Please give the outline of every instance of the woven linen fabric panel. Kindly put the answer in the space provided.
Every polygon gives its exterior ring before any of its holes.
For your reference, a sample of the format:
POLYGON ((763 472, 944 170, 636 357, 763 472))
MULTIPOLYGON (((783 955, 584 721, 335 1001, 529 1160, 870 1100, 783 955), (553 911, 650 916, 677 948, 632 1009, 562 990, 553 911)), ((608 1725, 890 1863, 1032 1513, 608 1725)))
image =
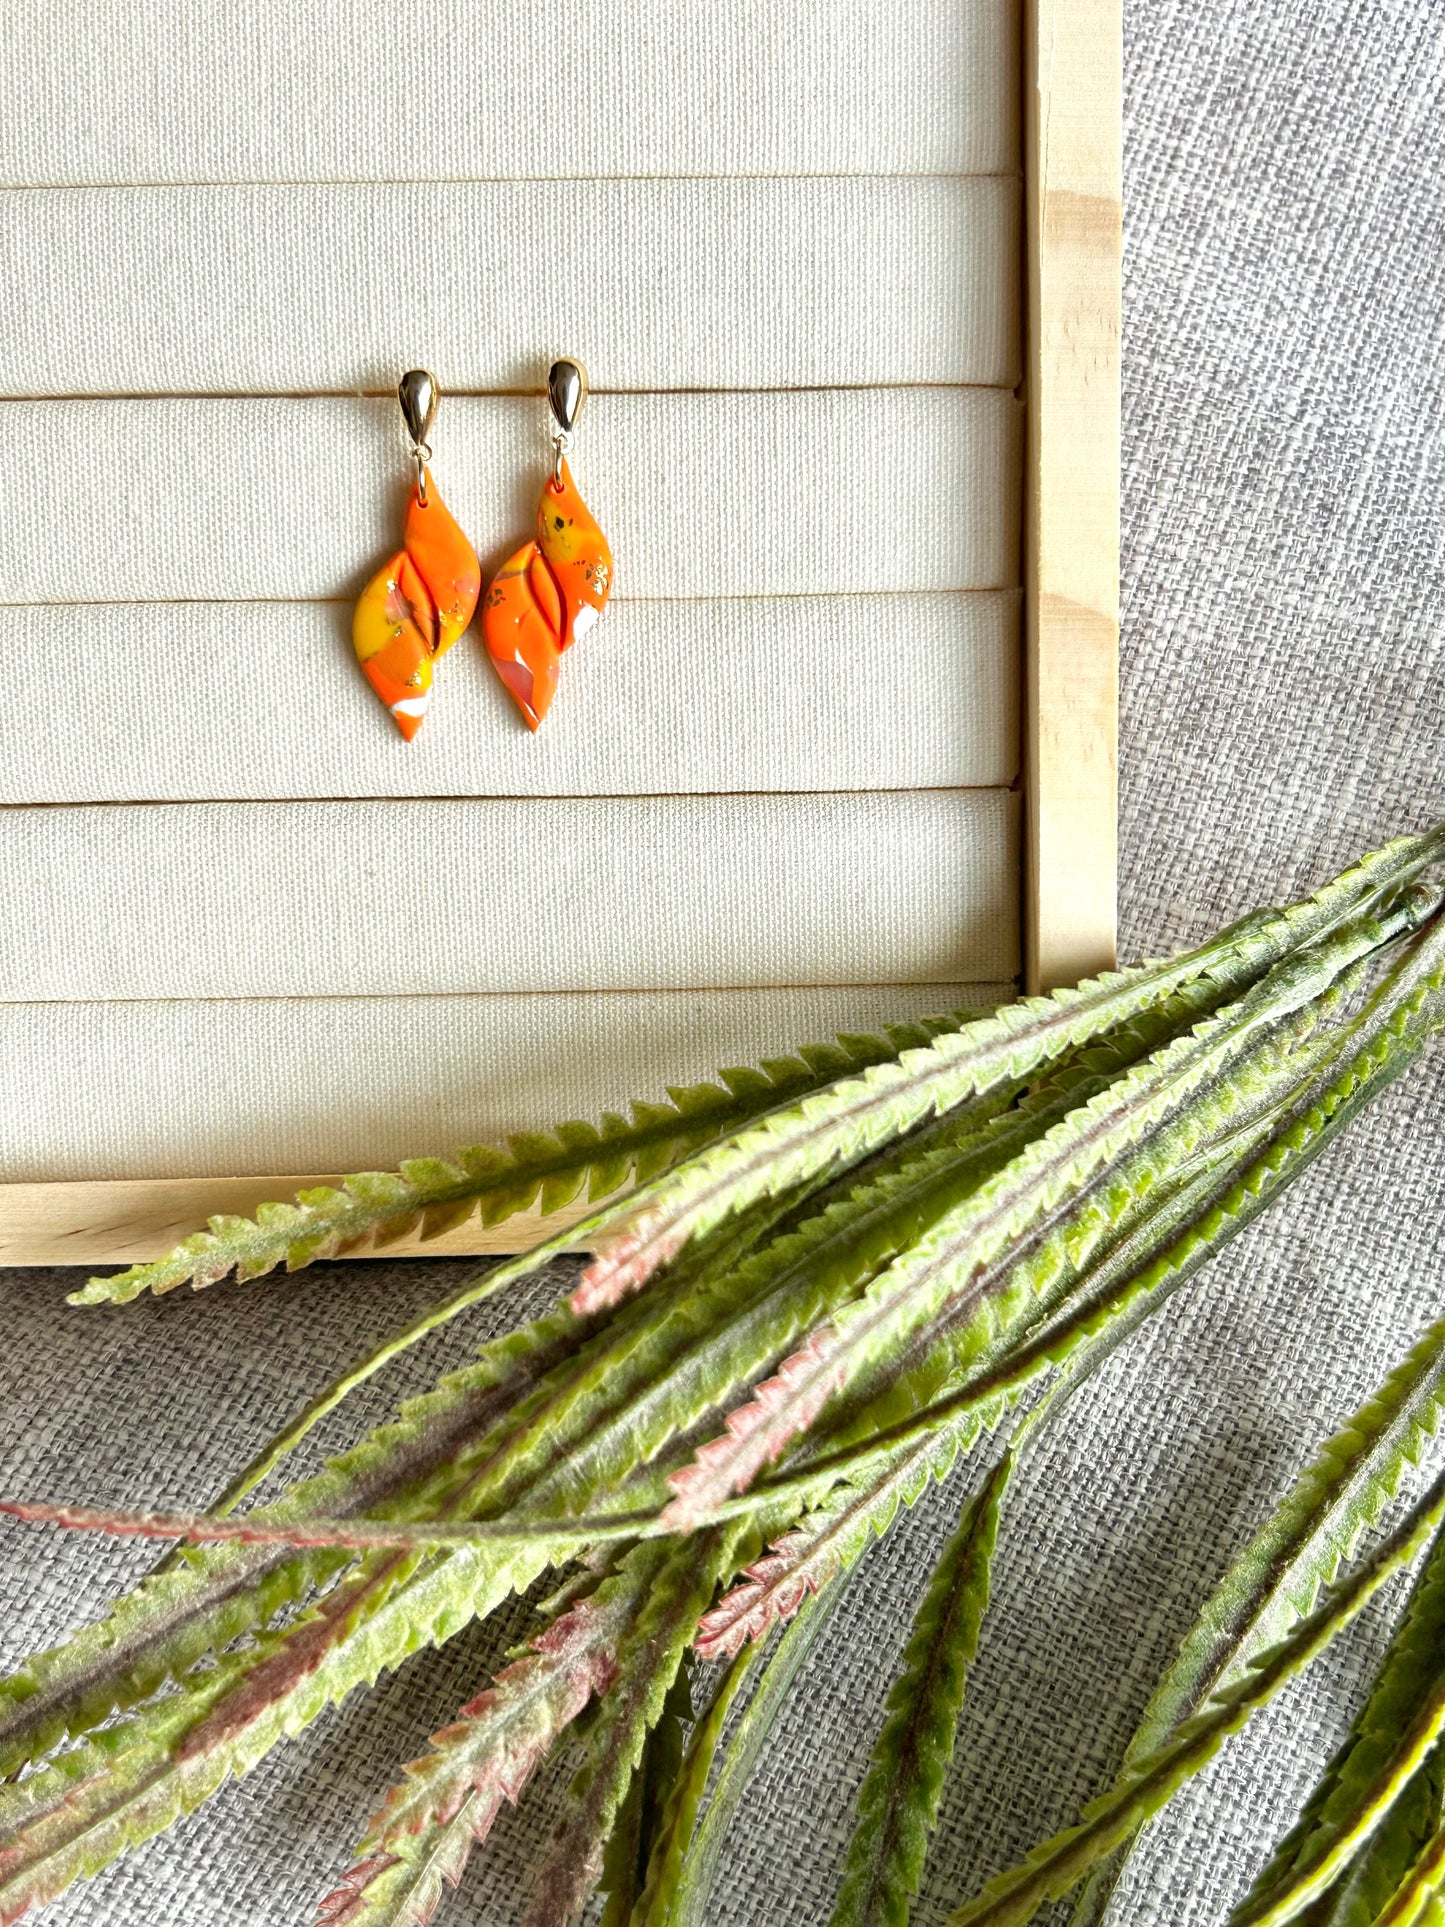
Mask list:
MULTIPOLYGON (((599 389, 800 387, 909 382, 1014 386, 1021 372, 1018 248, 1022 184, 1013 176, 963 178, 538 182, 58 190, 13 196, 0 241, 0 394, 394 390, 398 370, 432 366, 448 390, 528 387, 562 347, 594 371, 599 389), (570 236, 585 237, 585 267, 559 274, 538 269, 570 236)), ((439 426, 439 446, 449 446, 450 410, 439 426)))
MULTIPOLYGON (((515 179, 598 176, 990 173, 1018 166, 1018 15, 1014 0, 912 0, 905 13, 879 0, 738 0, 724 8, 705 0, 494 0, 315 0, 223 7, 210 0, 143 0, 99 9, 85 0, 10 0, 0 95, 0 183, 55 185, 128 182, 515 179)), ((397 263, 414 259, 397 236, 397 263)))
MULTIPOLYGON (((954 388, 777 393, 601 395, 589 404, 573 470, 614 551, 619 598, 851 593, 1016 587, 1019 579, 1020 409, 1010 391, 954 388)), ((0 439, 9 457, 0 472, 0 602, 309 599, 355 593, 396 544, 409 472, 395 399, 278 398, 0 402, 0 439)), ((545 406, 533 397, 450 397, 434 431, 436 480, 449 507, 493 566, 531 530, 547 458, 545 406)), ((736 724, 699 713, 698 728, 736 724)))
POLYGON ((0 760, 0 803, 372 796, 641 794, 885 789, 905 777, 913 789, 1008 786, 1018 773, 1021 594, 1005 591, 618 601, 583 649, 572 650, 547 728, 534 737, 517 727, 510 702, 482 651, 468 641, 447 656, 427 727, 408 745, 359 683, 349 641, 351 602, 0 605, 0 686, 46 692, 0 760), (160 679, 136 676, 135 661, 165 665, 160 679), (727 730, 697 727, 702 715, 735 719, 727 730), (299 663, 306 664, 307 701, 296 700, 299 663))
POLYGON ((216 1177, 368 1169, 601 1112, 738 1063, 750 1063, 844 1031, 868 1032, 891 1022, 999 1001, 1010 988, 973 983, 693 993, 201 1000, 0 1004, 0 1054, 7 1072, 0 1110, 0 1166, 12 1181, 167 1176, 177 1171, 216 1177))
MULTIPOLYGON (((49 692, 0 782, 0 997, 9 1023, 68 1050, 57 1027, 94 1004, 89 1084, 117 1093, 137 1072, 139 1030, 160 1000, 236 1001, 222 1119, 207 1134, 183 1008, 156 1018, 143 1088, 171 1092, 173 1175, 242 1166, 271 1062, 244 1067, 241 1039, 266 1050, 265 1000, 409 1015, 367 1065, 368 1120, 387 1076, 408 1080, 434 998, 495 996, 460 1039, 491 1129, 587 1107, 548 1083, 527 1106, 503 1051, 530 1054, 537 995, 1008 980, 1018 969, 1022 214, 1017 0, 920 0, 905 32, 882 0, 725 10, 653 0, 564 0, 559 6, 318 0, 235 11, 184 0, 88 9, 19 2, 0 99, 0 673, 49 692), (356 670, 349 608, 395 544, 411 475, 393 389, 404 366, 433 367, 446 397, 433 434, 435 483, 491 571, 530 531, 550 449, 539 387, 556 353, 586 360, 594 383, 572 467, 615 555, 614 607, 587 649, 573 652, 543 735, 525 733, 473 635, 446 661, 426 731, 406 746, 356 670)), ((48 1166, 32 1132, 0 1146, 0 1176, 130 1175, 128 1148, 161 1175, 149 1128, 118 1099, 93 1116, 104 1154, 77 1164, 67 1124, 48 1166)), ((321 1017, 296 1045, 322 1169, 363 1157, 347 1104, 350 1055, 327 1071, 321 1017)), ((46 1115, 44 1052, 15 1058, 5 1094, 17 1114, 46 1115)), ((658 1091, 666 1027, 619 1063, 658 1091)), ((398 1087, 388 1144, 422 1151, 398 1087)))
POLYGON ((0 999, 76 999, 672 989, 835 983, 996 981, 1011 974, 1017 958, 1018 796, 996 790, 827 795, 234 803, 13 808, 0 814, 0 865, 9 897, 0 936, 0 999))

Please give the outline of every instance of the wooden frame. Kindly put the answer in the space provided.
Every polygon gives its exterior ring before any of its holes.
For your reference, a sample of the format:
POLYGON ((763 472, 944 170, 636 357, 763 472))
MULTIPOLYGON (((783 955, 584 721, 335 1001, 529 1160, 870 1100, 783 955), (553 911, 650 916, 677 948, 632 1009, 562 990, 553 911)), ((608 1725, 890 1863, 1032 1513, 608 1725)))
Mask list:
MULTIPOLYGON (((1121 0, 1023 0, 1024 163, 1027 211, 1027 434, 1024 577, 1026 615, 1024 979, 1031 991, 1068 983, 1113 965, 1115 937, 1121 160, 1121 0)), ((213 1212, 250 1213, 260 1202, 331 1180, 313 1175, 0 1184, 0 1266, 125 1264, 158 1257, 213 1212)), ((526 1248, 543 1221, 524 1213, 490 1229, 469 1222, 424 1245, 413 1238, 386 1248, 391 1254, 482 1254, 526 1248)), ((545 1222, 552 1233, 569 1221, 560 1213, 545 1222)))
POLYGON ((1027 0, 1024 62, 1028 301, 1028 430, 1025 532, 1026 674, 1026 856, 1025 981, 1030 990, 1049 989, 1098 972, 1115 962, 1121 238, 1121 123, 1122 0, 1027 0))

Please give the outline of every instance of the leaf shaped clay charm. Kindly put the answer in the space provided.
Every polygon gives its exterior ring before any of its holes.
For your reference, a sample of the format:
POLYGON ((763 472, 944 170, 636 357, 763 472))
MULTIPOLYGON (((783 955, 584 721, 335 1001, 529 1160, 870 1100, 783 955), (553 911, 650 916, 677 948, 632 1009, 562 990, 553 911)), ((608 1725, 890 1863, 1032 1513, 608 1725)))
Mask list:
POLYGON ((413 487, 404 525, 404 548, 381 568, 361 593, 353 617, 353 646, 369 681, 408 741, 420 727, 430 702, 434 661, 466 630, 475 608, 480 586, 480 566, 475 553, 442 501, 427 473, 424 504, 413 487))
POLYGON ((482 616, 482 632, 486 648, 503 683, 517 703, 529 728, 535 732, 551 703, 556 688, 564 615, 560 591, 547 563, 535 542, 529 542, 502 565, 486 594, 482 616))
POLYGON ((353 620, 353 643, 358 658, 374 690, 391 713, 404 737, 411 740, 424 719, 432 688, 437 623, 431 596, 405 549, 390 559, 369 583, 357 603, 353 620))
POLYGON ((481 589, 480 563, 473 548, 435 490, 428 473, 424 506, 413 488, 406 516, 403 537, 404 545, 432 597, 437 616, 437 638, 434 654, 439 657, 464 633, 472 619, 481 589))
POLYGON ((538 515, 538 543, 557 580, 567 617, 560 647, 564 650, 587 633, 605 607, 611 588, 612 560, 608 542, 578 493, 565 460, 560 465, 561 484, 554 484, 550 476, 544 485, 538 515))
POLYGON ((560 655, 595 623, 611 592, 612 560, 607 541, 582 500, 563 461, 560 484, 545 481, 538 513, 538 537, 510 557, 495 576, 483 603, 481 634, 499 675, 534 732, 545 715, 556 690, 560 655))

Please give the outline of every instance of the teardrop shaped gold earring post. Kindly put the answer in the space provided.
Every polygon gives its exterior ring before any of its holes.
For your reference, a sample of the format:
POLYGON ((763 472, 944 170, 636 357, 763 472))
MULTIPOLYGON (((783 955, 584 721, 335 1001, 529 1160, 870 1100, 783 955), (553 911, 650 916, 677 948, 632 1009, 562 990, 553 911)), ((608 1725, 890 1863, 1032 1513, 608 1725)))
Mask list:
POLYGON ((422 507, 426 506, 426 465, 431 456, 429 436, 440 399, 440 387, 434 375, 426 369, 416 369, 405 372, 398 385, 398 399, 412 445, 412 453, 416 468, 418 499, 422 507))
POLYGON ((554 458, 552 482, 555 488, 561 488, 563 458, 571 446, 574 428, 585 404, 588 392, 588 382, 585 367, 575 359, 565 358, 553 363, 549 371, 547 388, 549 404, 556 426, 553 436, 554 458))

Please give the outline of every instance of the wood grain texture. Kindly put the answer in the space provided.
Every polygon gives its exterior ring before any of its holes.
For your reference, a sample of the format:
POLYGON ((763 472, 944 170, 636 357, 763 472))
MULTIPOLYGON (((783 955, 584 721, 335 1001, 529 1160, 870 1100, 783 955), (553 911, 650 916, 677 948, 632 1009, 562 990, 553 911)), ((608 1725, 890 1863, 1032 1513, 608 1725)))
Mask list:
MULTIPOLYGON (((286 1175, 230 1179, 198 1178, 0 1184, 0 1266, 59 1266, 126 1265, 158 1259, 216 1214, 252 1215, 262 1202, 290 1199, 299 1189, 341 1182, 336 1175, 286 1175)), ((483 1255, 523 1250, 583 1217, 592 1207, 583 1199, 544 1218, 529 1210, 488 1228, 475 1219, 433 1238, 410 1237, 385 1246, 386 1255, 483 1255)), ((347 1255, 374 1256, 374 1246, 347 1255)))
POLYGON ((1117 722, 1121 212, 1121 0, 1030 0, 1025 10, 1025 159, 1028 236, 1028 428, 1025 530, 1026 637, 1026 983, 1032 991, 1069 983, 1114 964, 1117 857, 1117 722))

